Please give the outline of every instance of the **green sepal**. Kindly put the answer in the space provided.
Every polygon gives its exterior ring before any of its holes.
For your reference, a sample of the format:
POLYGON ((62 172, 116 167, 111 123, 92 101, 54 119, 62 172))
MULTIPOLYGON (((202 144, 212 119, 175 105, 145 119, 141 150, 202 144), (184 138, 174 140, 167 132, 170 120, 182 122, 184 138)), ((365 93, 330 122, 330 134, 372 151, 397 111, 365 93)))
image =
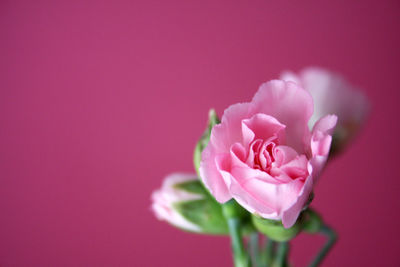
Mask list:
POLYGON ((248 235, 254 232, 256 230, 255 229, 251 221, 251 214, 245 209, 240 205, 237 203, 235 199, 232 199, 227 202, 223 204, 222 205, 222 210, 224 218, 227 220, 231 219, 231 218, 239 220, 241 227, 241 231, 243 235, 248 235))
POLYGON ((201 159, 201 154, 204 149, 207 145, 210 139, 211 131, 214 126, 220 123, 220 121, 214 109, 210 109, 208 116, 208 121, 207 126, 201 137, 195 146, 193 159, 195 170, 200 177, 199 170, 201 159))
POLYGON ((301 230, 302 228, 301 224, 301 220, 299 220, 290 228, 285 228, 281 221, 265 219, 254 214, 252 214, 252 221, 256 229, 262 233, 266 235, 272 240, 280 242, 288 241, 295 237, 301 230))
POLYGON ((313 210, 309 208, 307 210, 303 212, 302 221, 302 226, 304 230, 305 231, 312 234, 320 231, 323 225, 323 222, 321 218, 318 214, 318 213, 313 210))
POLYGON ((222 212, 222 207, 208 192, 200 180, 193 180, 185 182, 174 184, 174 188, 193 194, 198 195, 200 199, 176 202, 173 205, 175 210, 181 214, 185 219, 195 224, 201 228, 201 233, 210 234, 228 234, 228 227, 222 212))
POLYGON ((246 210, 233 199, 232 199, 227 202, 223 204, 222 203, 222 207, 223 213, 225 218, 241 218, 243 219, 250 216, 250 213, 246 210))
POLYGON ((174 188, 185 191, 191 193, 205 195, 209 196, 208 195, 208 194, 202 183, 201 184, 200 180, 192 180, 184 182, 175 184, 174 183, 174 188))
POLYGON ((232 216, 239 218, 242 223, 242 231, 244 235, 249 234, 255 230, 251 222, 250 214, 233 199, 230 201, 222 205, 215 200, 209 193, 199 179, 185 182, 174 184, 174 188, 190 193, 198 195, 203 198, 187 201, 183 201, 174 203, 174 209, 182 215, 187 220, 197 225, 202 229, 201 233, 206 234, 227 235, 229 232, 226 218, 227 212, 232 216))
POLYGON ((178 202, 174 203, 174 207, 176 211, 180 213, 184 218, 193 223, 197 225, 202 229, 201 233, 214 234, 221 234, 223 235, 228 234, 228 229, 226 221, 222 214, 222 210, 220 205, 212 199, 207 197, 207 198, 195 200, 178 202))

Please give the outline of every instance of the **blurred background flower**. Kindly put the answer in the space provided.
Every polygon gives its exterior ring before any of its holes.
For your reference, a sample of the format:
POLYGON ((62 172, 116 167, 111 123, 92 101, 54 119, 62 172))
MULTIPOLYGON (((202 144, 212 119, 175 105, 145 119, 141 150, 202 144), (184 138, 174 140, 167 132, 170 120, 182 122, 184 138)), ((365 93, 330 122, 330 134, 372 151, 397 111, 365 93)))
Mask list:
POLYGON ((202 195, 196 194, 189 192, 183 190, 178 187, 175 187, 176 184, 187 182, 198 181, 197 175, 175 173, 168 176, 164 179, 162 187, 156 191, 152 195, 152 209, 158 219, 164 220, 177 227, 186 230, 196 232, 201 232, 201 228, 194 222, 192 222, 185 218, 174 206, 174 204, 182 202, 202 199, 202 195))
POLYGON ((154 191, 152 195, 152 209, 157 218, 165 221, 183 230, 206 234, 227 234, 228 231, 226 222, 223 216, 221 207, 210 195, 202 185, 197 175, 180 173, 174 173, 167 176, 163 181, 162 187, 158 190, 154 191))
POLYGON ((334 153, 341 151, 351 140, 364 124, 366 119, 369 108, 369 104, 365 95, 358 89, 353 86, 339 74, 331 72, 322 68, 316 67, 311 67, 301 70, 298 74, 288 71, 284 72, 281 76, 282 80, 293 81, 299 84, 305 89, 311 93, 314 101, 314 112, 309 122, 310 128, 314 125, 317 120, 328 114, 336 114, 338 117, 338 123, 335 130, 332 147, 334 153))

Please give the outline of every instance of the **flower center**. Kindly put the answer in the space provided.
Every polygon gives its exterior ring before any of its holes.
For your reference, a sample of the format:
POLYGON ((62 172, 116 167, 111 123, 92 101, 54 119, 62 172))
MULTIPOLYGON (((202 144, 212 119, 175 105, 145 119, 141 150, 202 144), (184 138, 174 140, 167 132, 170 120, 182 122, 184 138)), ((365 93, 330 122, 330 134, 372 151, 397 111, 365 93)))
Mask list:
POLYGON ((278 141, 276 137, 272 137, 266 140, 258 139, 253 141, 250 145, 250 149, 248 155, 247 162, 251 167, 265 171, 268 173, 275 164, 277 157, 275 149, 277 145, 277 141, 278 141))

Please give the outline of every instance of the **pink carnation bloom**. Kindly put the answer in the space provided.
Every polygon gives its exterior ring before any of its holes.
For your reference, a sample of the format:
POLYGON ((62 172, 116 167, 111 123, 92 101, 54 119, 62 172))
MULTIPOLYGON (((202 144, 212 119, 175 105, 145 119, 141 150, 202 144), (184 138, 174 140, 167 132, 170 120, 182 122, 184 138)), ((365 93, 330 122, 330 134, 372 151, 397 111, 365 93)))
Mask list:
POLYGON ((174 187, 175 184, 182 183, 194 180, 198 180, 197 175, 191 174, 174 173, 167 176, 164 180, 161 189, 160 189, 152 193, 152 209, 155 215, 158 219, 166 221, 171 224, 179 228, 190 231, 195 232, 202 232, 199 226, 189 221, 185 218, 178 212, 175 210, 173 205, 178 202, 195 200, 203 198, 203 196, 187 192, 174 187))
POLYGON ((318 120, 310 131, 308 127, 308 122, 313 113, 313 101, 311 95, 305 90, 295 83, 278 80, 263 83, 251 102, 232 105, 224 111, 221 123, 213 127, 209 143, 203 152, 200 167, 201 179, 219 203, 223 203, 233 198, 248 211, 267 219, 282 220, 284 227, 289 228, 294 224, 305 205, 312 191, 313 185, 328 156, 331 142, 331 134, 336 124, 337 119, 336 115, 328 115, 318 120))

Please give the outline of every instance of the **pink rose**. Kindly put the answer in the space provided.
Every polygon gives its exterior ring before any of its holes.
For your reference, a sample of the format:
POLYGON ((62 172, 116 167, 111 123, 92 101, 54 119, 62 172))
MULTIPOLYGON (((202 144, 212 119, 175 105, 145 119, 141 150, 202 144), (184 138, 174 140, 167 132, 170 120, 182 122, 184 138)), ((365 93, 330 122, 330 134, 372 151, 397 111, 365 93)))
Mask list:
POLYGON ((312 96, 314 100, 314 113, 309 122, 309 126, 313 125, 320 118, 328 114, 336 114, 338 117, 338 123, 334 133, 335 139, 334 143, 339 149, 345 146, 347 142, 351 139, 365 121, 369 107, 367 99, 363 94, 347 82, 344 78, 339 75, 320 68, 313 67, 302 70, 297 76, 295 73, 287 71, 281 75, 281 80, 293 81, 304 87, 312 96))
POLYGON ((197 225, 191 222, 185 218, 175 209, 174 204, 179 202, 195 200, 202 199, 203 195, 193 194, 175 187, 176 184, 182 183, 190 181, 198 180, 197 175, 191 174, 173 173, 166 177, 163 182, 161 189, 155 191, 152 195, 152 209, 157 218, 161 220, 164 220, 177 227, 186 230, 194 232, 200 232, 201 228, 197 225))
POLYGON ((311 95, 295 83, 275 80, 263 84, 250 103, 244 103, 232 105, 224 111, 221 123, 213 127, 209 143, 202 153, 202 160, 200 164, 200 172, 203 182, 219 203, 223 203, 233 198, 241 205, 249 211, 267 219, 282 220, 284 227, 289 228, 294 224, 307 201, 312 190, 313 185, 328 156, 332 137, 331 134, 338 118, 334 115, 327 115, 317 121, 311 132, 308 127, 308 122, 313 113, 313 101, 311 95))

